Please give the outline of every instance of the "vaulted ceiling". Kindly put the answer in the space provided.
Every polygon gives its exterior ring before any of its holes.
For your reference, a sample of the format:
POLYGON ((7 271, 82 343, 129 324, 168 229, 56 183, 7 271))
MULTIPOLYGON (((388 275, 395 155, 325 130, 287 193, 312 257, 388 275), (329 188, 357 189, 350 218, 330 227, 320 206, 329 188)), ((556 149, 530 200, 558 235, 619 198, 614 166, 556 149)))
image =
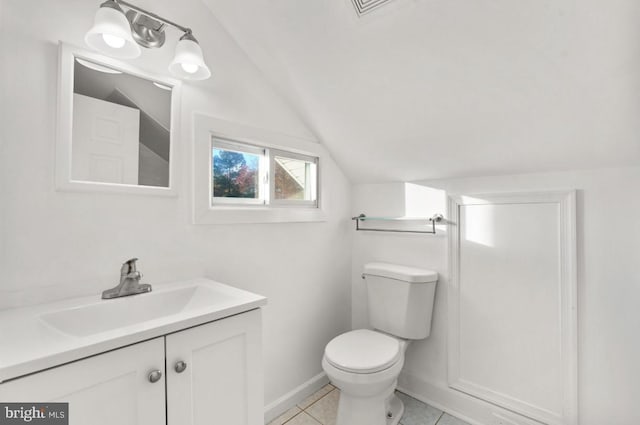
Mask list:
POLYGON ((640 164, 640 1, 628 0, 394 0, 359 18, 351 0, 250 0, 202 0, 283 97, 287 99, 354 182, 392 181, 632 165, 640 164))

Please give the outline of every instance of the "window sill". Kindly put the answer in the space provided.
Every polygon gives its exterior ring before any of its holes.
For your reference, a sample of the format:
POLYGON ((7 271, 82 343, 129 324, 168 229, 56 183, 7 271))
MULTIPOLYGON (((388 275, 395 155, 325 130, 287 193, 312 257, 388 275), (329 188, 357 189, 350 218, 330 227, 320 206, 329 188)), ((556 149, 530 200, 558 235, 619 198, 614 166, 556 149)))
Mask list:
POLYGON ((234 205, 235 206, 215 206, 210 208, 198 217, 194 217, 194 224, 230 224, 275 223, 323 222, 327 220, 324 212, 318 208, 264 207, 248 206, 246 207, 234 205))

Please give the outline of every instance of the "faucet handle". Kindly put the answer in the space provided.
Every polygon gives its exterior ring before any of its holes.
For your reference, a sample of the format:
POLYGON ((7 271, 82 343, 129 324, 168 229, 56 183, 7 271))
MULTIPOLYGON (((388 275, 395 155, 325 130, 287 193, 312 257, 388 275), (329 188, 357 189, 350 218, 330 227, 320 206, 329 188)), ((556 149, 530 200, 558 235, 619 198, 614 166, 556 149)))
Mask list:
POLYGON ((126 275, 128 274, 136 271, 136 263, 138 260, 138 258, 132 258, 123 263, 123 264, 121 268, 121 275, 126 275))

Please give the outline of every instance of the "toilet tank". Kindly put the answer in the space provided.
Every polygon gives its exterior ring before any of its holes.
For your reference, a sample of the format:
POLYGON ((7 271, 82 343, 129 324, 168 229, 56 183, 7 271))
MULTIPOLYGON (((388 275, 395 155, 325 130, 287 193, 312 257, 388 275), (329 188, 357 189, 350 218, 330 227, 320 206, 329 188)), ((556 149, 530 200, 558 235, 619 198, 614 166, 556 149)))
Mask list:
POLYGON ((422 339, 428 337, 430 333, 435 291, 438 275, 433 271, 400 265, 376 262, 365 264, 363 276, 366 282, 369 317, 369 324, 375 329, 406 339, 422 339))

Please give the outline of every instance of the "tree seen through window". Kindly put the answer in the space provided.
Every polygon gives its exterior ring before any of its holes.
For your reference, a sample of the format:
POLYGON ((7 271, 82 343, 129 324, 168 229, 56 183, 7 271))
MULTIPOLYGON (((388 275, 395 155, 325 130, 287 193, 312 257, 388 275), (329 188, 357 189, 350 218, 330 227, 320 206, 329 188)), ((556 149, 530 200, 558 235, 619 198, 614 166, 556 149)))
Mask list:
POLYGON ((225 150, 223 149, 213 149, 213 197, 254 198, 259 198, 259 157, 256 155, 225 150))

